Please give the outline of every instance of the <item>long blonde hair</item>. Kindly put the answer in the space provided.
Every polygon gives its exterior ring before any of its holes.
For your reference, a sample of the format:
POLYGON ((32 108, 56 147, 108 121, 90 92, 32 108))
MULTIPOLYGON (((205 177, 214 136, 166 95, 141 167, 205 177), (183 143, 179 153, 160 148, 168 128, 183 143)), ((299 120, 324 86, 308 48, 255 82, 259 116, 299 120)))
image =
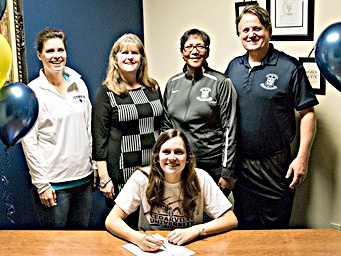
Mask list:
POLYGON ((144 47, 139 37, 134 34, 130 33, 122 36, 116 41, 112 47, 109 57, 109 61, 108 66, 106 77, 103 83, 112 91, 119 95, 125 94, 127 93, 127 89, 123 79, 121 76, 118 65, 116 59, 116 54, 125 47, 129 45, 133 45, 137 47, 138 51, 141 56, 141 61, 140 66, 137 72, 137 82, 149 88, 153 91, 155 91, 158 89, 158 85, 157 81, 150 77, 148 73, 148 65, 144 47))

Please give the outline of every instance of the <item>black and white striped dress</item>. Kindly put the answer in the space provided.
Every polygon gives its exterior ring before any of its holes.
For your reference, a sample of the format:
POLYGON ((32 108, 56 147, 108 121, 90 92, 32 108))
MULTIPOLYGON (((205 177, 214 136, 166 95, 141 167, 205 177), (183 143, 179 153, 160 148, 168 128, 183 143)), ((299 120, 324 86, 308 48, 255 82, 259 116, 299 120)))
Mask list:
POLYGON ((93 141, 93 152, 94 160, 106 160, 109 174, 117 183, 120 190, 133 172, 137 166, 144 166, 149 164, 153 145, 159 135, 159 131, 162 123, 163 110, 160 91, 153 92, 143 85, 139 88, 131 91, 126 95, 119 96, 110 90, 105 86, 101 86, 97 93, 95 102, 93 106, 93 123, 92 127, 93 141))

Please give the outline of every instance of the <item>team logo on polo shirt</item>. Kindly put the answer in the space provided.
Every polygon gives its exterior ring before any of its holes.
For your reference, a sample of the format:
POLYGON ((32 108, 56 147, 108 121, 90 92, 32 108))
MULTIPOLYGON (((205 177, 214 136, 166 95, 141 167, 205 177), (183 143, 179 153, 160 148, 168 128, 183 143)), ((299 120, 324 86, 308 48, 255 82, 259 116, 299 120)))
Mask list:
POLYGON ((213 98, 209 96, 211 95, 209 95, 211 91, 211 89, 206 87, 204 87, 200 89, 201 93, 201 95, 195 98, 200 101, 211 101, 212 99, 213 98))
POLYGON ((268 90, 274 90, 278 88, 275 83, 276 83, 277 78, 278 80, 278 75, 274 74, 269 74, 265 76, 267 77, 265 78, 267 78, 265 83, 261 83, 260 86, 265 89, 268 90))

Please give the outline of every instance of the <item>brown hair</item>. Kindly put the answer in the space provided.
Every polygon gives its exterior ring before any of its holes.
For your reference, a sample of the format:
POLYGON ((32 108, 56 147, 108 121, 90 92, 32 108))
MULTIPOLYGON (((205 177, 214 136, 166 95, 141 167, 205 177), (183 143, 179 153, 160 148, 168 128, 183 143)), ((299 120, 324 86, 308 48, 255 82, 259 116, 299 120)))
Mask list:
POLYGON ((260 22, 266 29, 268 31, 271 33, 272 29, 272 26, 270 16, 267 10, 266 10, 258 5, 246 5, 246 6, 238 17, 237 17, 235 22, 239 31, 239 25, 240 21, 245 14, 252 14, 258 17, 258 18, 260 22))
POLYGON ((36 48, 39 53, 41 53, 43 49, 44 43, 49 39, 55 38, 59 38, 63 41, 65 49, 66 47, 66 36, 64 32, 62 30, 54 28, 45 28, 37 37, 36 48))
POLYGON ((200 196, 201 190, 198 178, 196 174, 195 167, 195 157, 192 151, 189 143, 183 132, 175 129, 169 129, 161 134, 157 140, 153 148, 151 160, 151 169, 149 177, 149 184, 147 188, 146 194, 148 202, 151 208, 150 212, 157 208, 162 208, 163 204, 164 194, 164 173, 160 166, 159 161, 159 153, 162 145, 167 141, 175 137, 181 137, 185 145, 187 156, 187 162, 185 167, 182 173, 182 187, 183 199, 182 204, 183 214, 188 218, 193 218, 195 210, 197 206, 197 200, 200 196))

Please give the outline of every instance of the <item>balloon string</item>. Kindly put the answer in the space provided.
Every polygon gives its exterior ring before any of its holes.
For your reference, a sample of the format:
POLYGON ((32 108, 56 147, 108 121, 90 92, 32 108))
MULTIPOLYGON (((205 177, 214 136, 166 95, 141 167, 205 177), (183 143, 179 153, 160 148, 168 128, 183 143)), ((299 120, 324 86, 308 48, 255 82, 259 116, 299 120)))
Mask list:
POLYGON ((314 47, 313 47, 308 56, 309 58, 314 50, 314 47))
MULTIPOLYGON (((5 174, 3 162, 1 162, 1 182, 3 185, 3 192, 2 199, 5 205, 6 214, 7 218, 10 223, 15 224, 14 218, 15 216, 15 209, 10 192, 8 192, 8 188, 10 183, 5 174)), ((10 169, 9 152, 8 147, 6 147, 5 152, 6 157, 6 161, 8 168, 9 169, 10 169)))

